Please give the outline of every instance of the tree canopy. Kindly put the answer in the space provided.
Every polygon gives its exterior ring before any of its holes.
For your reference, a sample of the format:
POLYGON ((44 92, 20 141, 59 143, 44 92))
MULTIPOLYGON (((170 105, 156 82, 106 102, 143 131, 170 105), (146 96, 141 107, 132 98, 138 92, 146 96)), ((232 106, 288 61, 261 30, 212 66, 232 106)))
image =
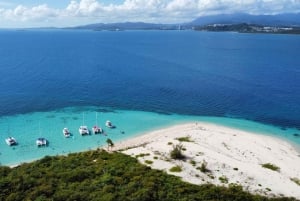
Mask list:
POLYGON ((23 164, 15 168, 4 167, 0 167, 0 200, 13 201, 29 200, 44 201, 50 200, 67 201, 71 200, 84 201, 107 201, 111 200, 116 201, 174 201, 199 201, 204 200, 208 201, 227 200, 233 201, 262 200, 296 200, 292 198, 268 198, 257 195, 252 195, 242 190, 242 187, 234 185, 228 188, 211 185, 195 185, 184 182, 179 178, 171 175, 168 175, 162 171, 152 169, 139 163, 135 158, 119 153, 110 153, 100 150, 69 154, 68 156, 47 156, 38 161, 23 164))

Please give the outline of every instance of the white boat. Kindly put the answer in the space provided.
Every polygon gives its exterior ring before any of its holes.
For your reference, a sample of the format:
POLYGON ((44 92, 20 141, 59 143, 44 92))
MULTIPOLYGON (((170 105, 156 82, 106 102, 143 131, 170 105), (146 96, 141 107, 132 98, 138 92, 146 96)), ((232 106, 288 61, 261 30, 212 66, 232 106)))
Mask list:
POLYGON ((36 141, 36 145, 39 146, 46 146, 47 144, 47 140, 44 138, 38 138, 36 141))
POLYGON ((102 128, 95 125, 92 129, 93 129, 93 133, 95 134, 99 134, 103 132, 102 128))
POLYGON ((82 135, 89 135, 89 131, 87 126, 80 126, 79 129, 79 133, 82 135))
POLYGON ((105 125, 107 126, 105 127, 111 128, 115 128, 115 126, 108 120, 107 120, 105 125))
POLYGON ((66 138, 70 137, 71 134, 69 130, 67 129, 69 128, 63 128, 63 133, 66 138))
POLYGON ((11 137, 9 137, 5 139, 6 143, 10 146, 15 145, 17 144, 17 140, 16 142, 15 138, 11 137))
POLYGON ((102 128, 98 126, 98 123, 97 118, 98 116, 96 112, 96 123, 94 127, 92 129, 94 134, 99 134, 103 132, 102 128))
POLYGON ((87 126, 84 125, 84 112, 83 115, 83 122, 82 126, 79 127, 79 131, 80 135, 89 135, 89 131, 87 126))

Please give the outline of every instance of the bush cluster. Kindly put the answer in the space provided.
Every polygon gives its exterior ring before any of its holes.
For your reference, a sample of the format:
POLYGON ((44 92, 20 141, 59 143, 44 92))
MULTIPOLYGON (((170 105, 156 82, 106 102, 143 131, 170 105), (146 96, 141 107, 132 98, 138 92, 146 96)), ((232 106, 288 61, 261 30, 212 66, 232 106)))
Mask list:
POLYGON ((219 187, 209 184, 200 186, 183 182, 180 178, 167 174, 162 171, 152 169, 139 163, 137 159, 120 153, 110 153, 100 150, 70 154, 67 156, 47 156, 42 159, 32 163, 23 164, 16 168, 0 167, 0 201, 18 201, 29 200, 36 201, 40 200, 47 201, 109 201, 202 201, 220 201, 224 200, 245 201, 272 200, 285 201, 291 201, 296 199, 288 198, 268 198, 256 195, 252 195, 247 192, 244 192, 240 186, 219 187))

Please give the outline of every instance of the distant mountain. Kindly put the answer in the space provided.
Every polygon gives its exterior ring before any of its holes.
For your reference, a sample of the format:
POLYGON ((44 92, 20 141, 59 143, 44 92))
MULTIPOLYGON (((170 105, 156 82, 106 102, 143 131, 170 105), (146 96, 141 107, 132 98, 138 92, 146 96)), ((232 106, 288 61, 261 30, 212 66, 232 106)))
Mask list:
POLYGON ((188 29, 192 29, 192 27, 204 26, 214 24, 252 24, 266 26, 300 26, 300 13, 290 14, 266 15, 253 15, 242 13, 237 13, 235 14, 224 14, 207 16, 203 16, 196 19, 191 22, 185 23, 179 24, 181 23, 175 24, 161 24, 138 22, 133 22, 111 23, 101 23, 91 24, 80 26, 74 27, 70 27, 70 29, 89 29, 98 31, 105 30, 115 31, 128 30, 169 30, 188 29))
POLYGON ((279 14, 275 15, 253 15, 242 13, 237 13, 235 14, 226 14, 216 15, 206 16, 200 17, 189 23, 188 24, 192 25, 201 26, 211 24, 239 24, 243 23, 252 24, 266 25, 273 26, 300 26, 300 13, 279 14))
POLYGON ((178 25, 168 24, 156 24, 152 23, 136 22, 125 22, 123 23, 107 23, 109 24, 102 23, 92 24, 74 27, 72 28, 79 29, 84 29, 103 30, 109 30, 113 31, 128 30, 162 30, 175 29, 179 26, 178 25))

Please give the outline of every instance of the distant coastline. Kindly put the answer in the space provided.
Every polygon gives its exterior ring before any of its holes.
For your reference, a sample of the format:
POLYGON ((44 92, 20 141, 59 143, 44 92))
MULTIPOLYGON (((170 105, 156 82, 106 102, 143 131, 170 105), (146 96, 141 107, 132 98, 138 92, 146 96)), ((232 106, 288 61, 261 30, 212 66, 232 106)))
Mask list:
POLYGON ((213 24, 204 26, 200 26, 194 27, 194 30, 199 31, 223 32, 229 32, 248 33, 253 33, 274 34, 300 34, 300 27, 284 26, 266 26, 254 24, 240 23, 242 24, 213 24))
POLYGON ((201 31, 218 32, 231 32, 244 33, 248 33, 279 34, 300 34, 300 26, 272 26, 257 24, 240 23, 236 24, 211 24, 199 26, 200 25, 170 25, 158 24, 136 23, 122 23, 118 24, 104 24, 100 26, 82 27, 78 27, 68 28, 66 29, 83 30, 104 31, 115 31, 138 30, 156 30, 165 31, 176 30, 180 31, 187 30, 201 31))
POLYGON ((226 14, 206 16, 202 16, 197 18, 190 22, 182 23, 165 24, 161 23, 132 22, 103 23, 90 24, 72 27, 68 27, 67 29, 78 29, 100 31, 114 31, 137 30, 193 30, 200 31, 223 32, 253 33, 276 34, 300 34, 300 13, 281 14, 275 15, 252 15, 244 13, 238 13, 234 14, 226 14))

